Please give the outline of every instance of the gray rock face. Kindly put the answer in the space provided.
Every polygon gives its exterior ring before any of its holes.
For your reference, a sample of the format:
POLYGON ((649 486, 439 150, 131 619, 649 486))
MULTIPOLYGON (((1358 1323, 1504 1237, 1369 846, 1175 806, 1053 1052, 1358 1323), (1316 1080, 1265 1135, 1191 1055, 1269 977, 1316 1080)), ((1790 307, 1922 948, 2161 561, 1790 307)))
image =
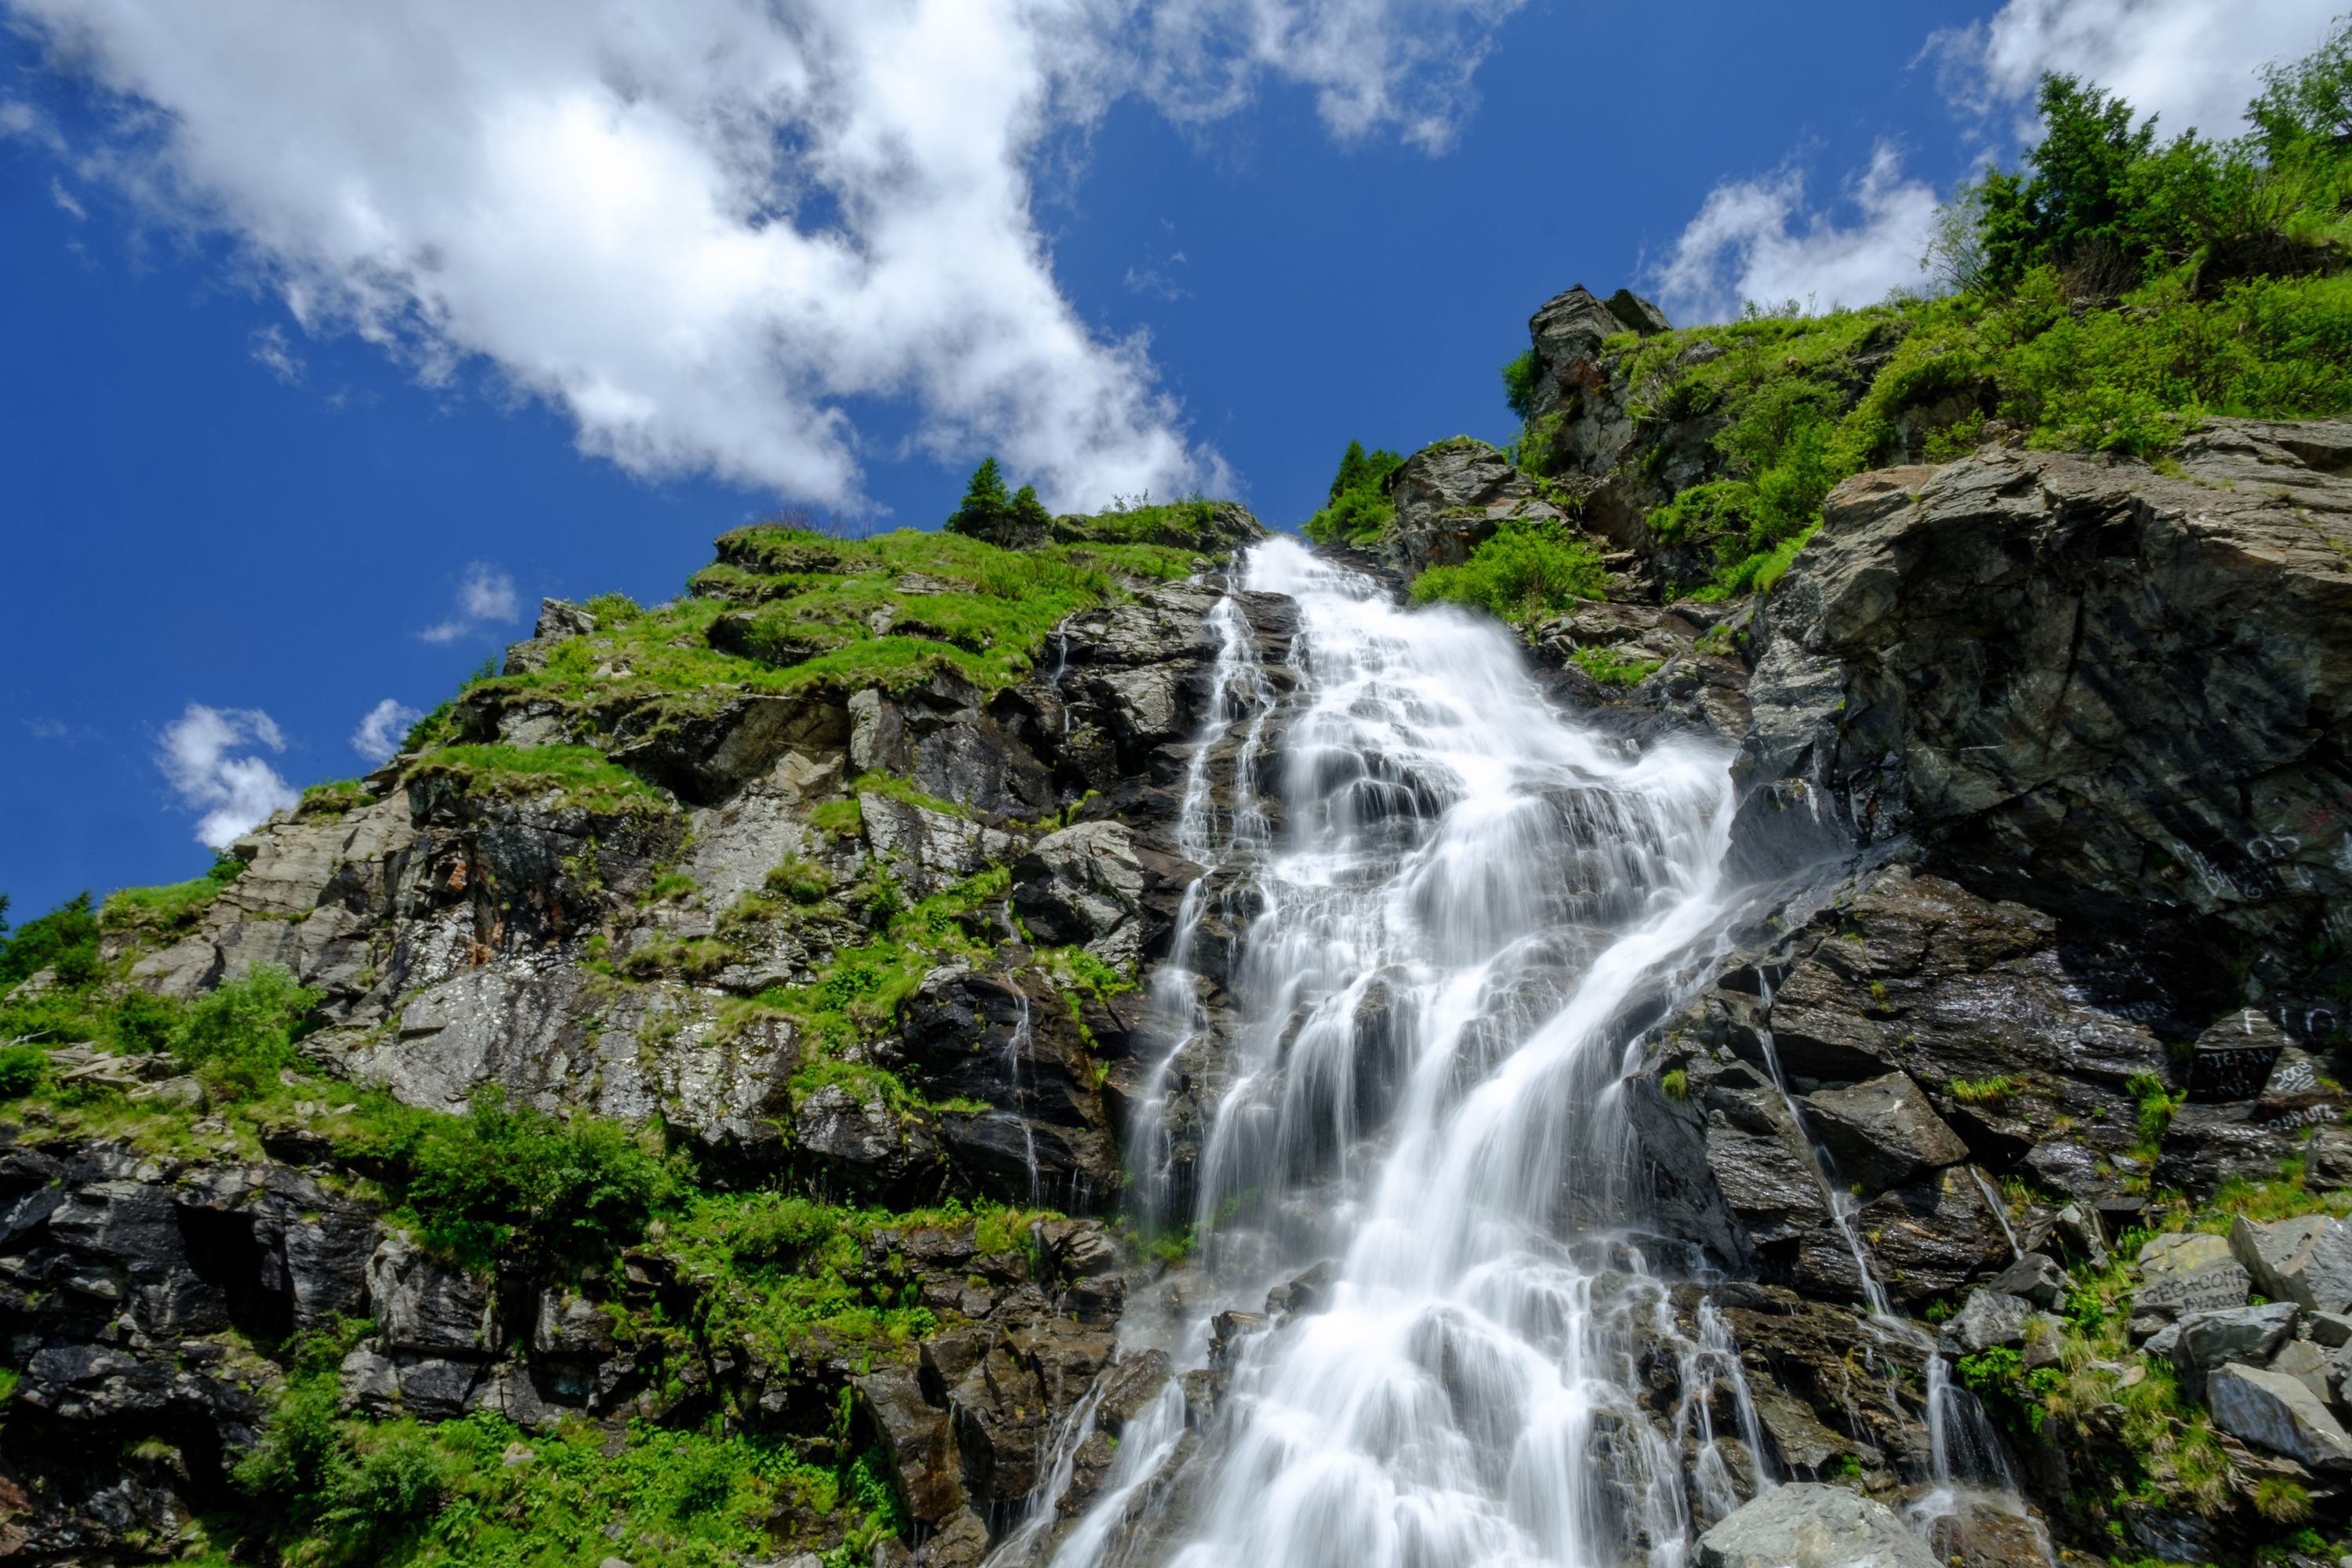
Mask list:
POLYGON ((1844 1488, 1796 1481, 1773 1489, 1731 1513, 1699 1538, 1697 1558, 1700 1568, 1941 1568, 1934 1553, 1884 1505, 1844 1488))
POLYGON ((2231 1259, 2167 1271, 2143 1284, 2133 1299, 2134 1318, 2151 1317, 2168 1322, 2189 1312, 2224 1310, 2244 1305, 2251 1288, 2251 1277, 2242 1266, 2231 1259))
POLYGON ((1049 943, 1080 945, 1126 974, 1139 974, 1145 957, 1159 955, 1172 928, 1186 887, 1201 874, 1201 868, 1142 840, 1127 825, 1110 821, 1084 822, 1041 838, 1015 867, 1013 905, 1034 931, 1049 943))
POLYGON ((1931 471, 1849 480, 1825 503, 1823 530, 1765 605, 1753 699, 1757 723, 1738 769, 1760 786, 1748 816, 1769 811, 1773 780, 1811 779, 1864 841, 1931 832, 1940 858, 1977 889, 2007 892, 2158 954, 2177 984, 2237 1001, 2235 979, 2213 973, 2211 924, 2266 945, 2264 985, 2293 988, 2290 951, 2311 941, 2352 883, 2336 858, 2347 837, 2323 740, 2352 716, 2352 573, 2313 523, 2352 510, 2352 482, 2340 477, 2352 425, 2269 426, 2223 420, 2188 442, 2179 479, 2135 465, 2046 453, 1988 452, 1931 471))
POLYGON ((2339 1222, 2325 1215, 2311 1215, 2268 1225, 2240 1216, 2234 1223, 2228 1241, 2232 1257, 2246 1268, 2255 1287, 2273 1299, 2292 1301, 2313 1312, 2339 1313, 2352 1303, 2352 1234, 2339 1222))
POLYGON ((428 1256, 397 1234, 384 1238, 369 1265, 369 1291, 383 1343, 394 1350, 438 1352, 443 1355, 484 1356, 496 1349, 499 1342, 493 1300, 484 1283, 458 1268, 428 1256))
POLYGON ((1427 447, 1411 456, 1390 480, 1390 493, 1396 508, 1394 521, 1380 546, 1386 561, 1406 580, 1433 565, 1458 565, 1506 520, 1559 521, 1563 514, 1541 496, 1535 483, 1510 464, 1498 450, 1465 437, 1427 447))
POLYGON ((1969 1148, 1937 1117, 1925 1096, 1906 1074, 1892 1073, 1845 1089, 1818 1090, 1805 1097, 1804 1107, 1809 1126, 1835 1161, 1840 1175, 1859 1182, 1875 1192, 1895 1186, 1934 1169, 1966 1162, 1969 1148))
POLYGON ((2226 1365, 2214 1372, 2207 1383, 2206 1401, 2214 1425, 2231 1435, 2312 1468, 2337 1471, 2352 1470, 2352 1437, 2326 1407, 2300 1380, 2287 1373, 2248 1366, 2226 1365))

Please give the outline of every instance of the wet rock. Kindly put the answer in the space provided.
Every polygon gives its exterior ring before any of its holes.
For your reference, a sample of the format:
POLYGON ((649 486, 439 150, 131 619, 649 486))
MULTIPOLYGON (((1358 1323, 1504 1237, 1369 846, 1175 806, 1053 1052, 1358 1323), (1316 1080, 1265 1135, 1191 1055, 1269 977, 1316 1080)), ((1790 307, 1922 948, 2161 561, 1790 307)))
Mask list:
POLYGON ((1963 1492, 1951 1502, 1950 1510, 1935 1518, 1926 1531, 1928 1546, 1947 1568, 2038 1568, 2058 1561, 2049 1532, 2041 1521, 2008 1504, 2007 1500, 1963 1492))
POLYGON ((1922 1181, 1887 1192, 1861 1209, 1852 1222, 1870 1250, 1877 1272, 1892 1300, 1916 1306, 2001 1267, 2011 1256, 2011 1241, 1982 1181, 1969 1167, 1955 1166, 1937 1172, 1922 1181))
POLYGON ((1333 1278, 1332 1266, 1328 1261, 1319 1263, 1296 1278, 1269 1290, 1265 1304, 1266 1315, 1278 1321, 1295 1316, 1317 1311, 1325 1304, 1333 1278))
POLYGON ((2289 1457, 2308 1467, 2336 1471, 2352 1470, 2352 1436, 2313 1393, 2293 1375, 2260 1368, 2226 1364, 2208 1378, 2206 1401, 2214 1426, 2257 1447, 2289 1457))
POLYGON ((2166 1275, 2184 1273, 2231 1258, 2233 1253, 2228 1237, 2206 1233, 2186 1232, 2158 1236, 2143 1245, 2135 1260, 2144 1281, 2151 1282, 2166 1275))
POLYGON ((2193 1044, 2187 1086, 2187 1098, 2192 1104, 2252 1100, 2263 1093, 2288 1042, 2277 1025, 2265 1015, 2250 1008, 2206 1030, 2193 1044))
POLYGON ((1698 1541, 1699 1568, 1849 1568, 1864 1562, 1875 1568, 1940 1568, 1935 1554, 1885 1505, 1840 1487, 1793 1481, 1750 1501, 1708 1530, 1698 1541))
POLYGON ((1845 1089, 1818 1090, 1803 1098, 1806 1122, 1836 1163, 1839 1173, 1879 1192, 1932 1170, 1967 1161, 1969 1149, 1938 1116, 1907 1074, 1890 1073, 1845 1089))
POLYGON ((2336 1313, 2352 1305, 2352 1234, 2341 1222, 2324 1215, 2310 1215, 2266 1225, 2240 1216, 2233 1223, 2228 1242, 2232 1257, 2247 1269, 2254 1287, 2273 1299, 2292 1301, 2311 1311, 2336 1313))
POLYGON ((941 1111, 937 1118, 939 1139, 961 1176, 980 1193, 1013 1203, 1046 1203, 1065 1210, 1089 1211, 1114 1199, 1123 1180, 1118 1152, 1086 1042, 1055 987, 1027 970, 988 975, 960 965, 932 971, 903 1005, 898 1034, 885 1061, 932 1102, 982 1101, 989 1110, 941 1111))
POLYGON ((2055 1308, 2065 1297, 2069 1283, 2065 1271, 2052 1258, 2038 1253, 2027 1253, 1990 1282, 1990 1290, 2022 1298, 2044 1308, 2055 1308))
POLYGON ((2203 1198, 2230 1180, 2268 1181, 2276 1178, 2280 1162, 2294 1150, 2294 1135, 2304 1127, 2336 1120, 2347 1104, 2343 1096, 2332 1090, 2314 1089, 2281 1096, 2264 1095, 2259 1100, 2180 1106, 2174 1113, 2164 1135, 2152 1181, 2161 1189, 2178 1189, 2195 1198, 2203 1198))

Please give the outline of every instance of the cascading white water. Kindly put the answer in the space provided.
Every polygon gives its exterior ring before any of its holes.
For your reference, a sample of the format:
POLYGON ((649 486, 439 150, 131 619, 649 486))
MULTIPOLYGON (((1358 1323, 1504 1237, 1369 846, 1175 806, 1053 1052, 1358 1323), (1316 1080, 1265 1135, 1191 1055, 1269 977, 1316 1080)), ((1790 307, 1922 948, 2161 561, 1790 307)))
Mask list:
MULTIPOLYGON (((1636 1336, 1672 1318, 1640 1245, 1641 1181, 1622 1103, 1627 1037, 1717 957, 1729 912, 1718 881, 1734 804, 1723 754, 1690 742, 1633 749, 1567 721, 1544 701, 1502 629, 1452 611, 1401 613, 1368 581, 1279 541, 1251 552, 1246 584, 1294 599, 1302 620, 1290 661, 1301 690, 1280 746, 1284 831, 1273 836, 1247 790, 1257 771, 1245 756, 1228 811, 1210 810, 1203 761, 1187 784, 1184 850, 1216 870, 1192 891, 1188 921, 1216 897, 1255 911, 1227 986, 1238 1030, 1223 1043, 1231 1079, 1209 1114, 1191 1215, 1220 1306, 1254 1308, 1268 1288, 1321 1259, 1333 1264, 1321 1309, 1236 1350, 1225 1417, 1183 1538, 1151 1549, 1184 1568, 1685 1563, 1693 1531, 1679 1456, 1634 1407, 1636 1336)), ((1090 1517, 1064 1542, 1057 1563, 1127 1561, 1136 1549, 1107 1526, 1173 1443, 1141 1422, 1090 1517)), ((1139 1131, 1147 1198, 1167 1147, 1155 1118, 1178 1060, 1207 1029, 1182 938, 1160 976, 1173 1044, 1139 1131)), ((1218 674, 1221 733, 1266 724, 1273 700, 1230 605, 1218 674)), ((1721 1342, 1688 1346, 1695 1375, 1738 1376, 1721 1342)), ((1204 1346, 1206 1312, 1196 1307, 1179 1359, 1204 1346)))

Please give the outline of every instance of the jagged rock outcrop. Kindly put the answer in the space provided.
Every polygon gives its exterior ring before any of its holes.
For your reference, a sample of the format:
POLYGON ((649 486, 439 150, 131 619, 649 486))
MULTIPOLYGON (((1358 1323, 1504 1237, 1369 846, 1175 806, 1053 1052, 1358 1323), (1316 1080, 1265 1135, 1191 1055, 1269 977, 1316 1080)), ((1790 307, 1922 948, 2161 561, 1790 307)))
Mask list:
POLYGON ((2328 913, 2344 898, 2351 778, 2340 747, 2352 708, 2352 577, 2339 544, 2352 489, 2336 471, 2352 460, 2352 426, 2219 422, 2184 444, 2178 476, 2072 454, 1990 451, 1942 468, 1864 475, 1842 486, 1825 506, 1822 531, 1759 616, 1753 731, 1740 757, 1751 825, 1823 813, 1869 843, 1907 834, 1980 891, 2028 902, 2083 931, 2123 934, 2179 994, 2218 1008, 2248 1001, 2302 1011, 2336 1005, 2296 955, 2326 940, 2328 913), (2218 954, 2251 944, 2254 994, 2241 995, 2218 954))

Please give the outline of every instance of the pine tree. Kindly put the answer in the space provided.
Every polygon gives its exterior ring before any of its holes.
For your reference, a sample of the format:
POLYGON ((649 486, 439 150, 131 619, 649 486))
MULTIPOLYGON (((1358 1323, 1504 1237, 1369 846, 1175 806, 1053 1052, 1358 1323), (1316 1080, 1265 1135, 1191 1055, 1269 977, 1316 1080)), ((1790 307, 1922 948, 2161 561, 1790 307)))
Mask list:
POLYGON ((1006 518, 1011 505, 997 460, 992 456, 983 460, 972 475, 960 508, 949 520, 946 525, 950 531, 971 536, 983 536, 994 532, 1006 518))

